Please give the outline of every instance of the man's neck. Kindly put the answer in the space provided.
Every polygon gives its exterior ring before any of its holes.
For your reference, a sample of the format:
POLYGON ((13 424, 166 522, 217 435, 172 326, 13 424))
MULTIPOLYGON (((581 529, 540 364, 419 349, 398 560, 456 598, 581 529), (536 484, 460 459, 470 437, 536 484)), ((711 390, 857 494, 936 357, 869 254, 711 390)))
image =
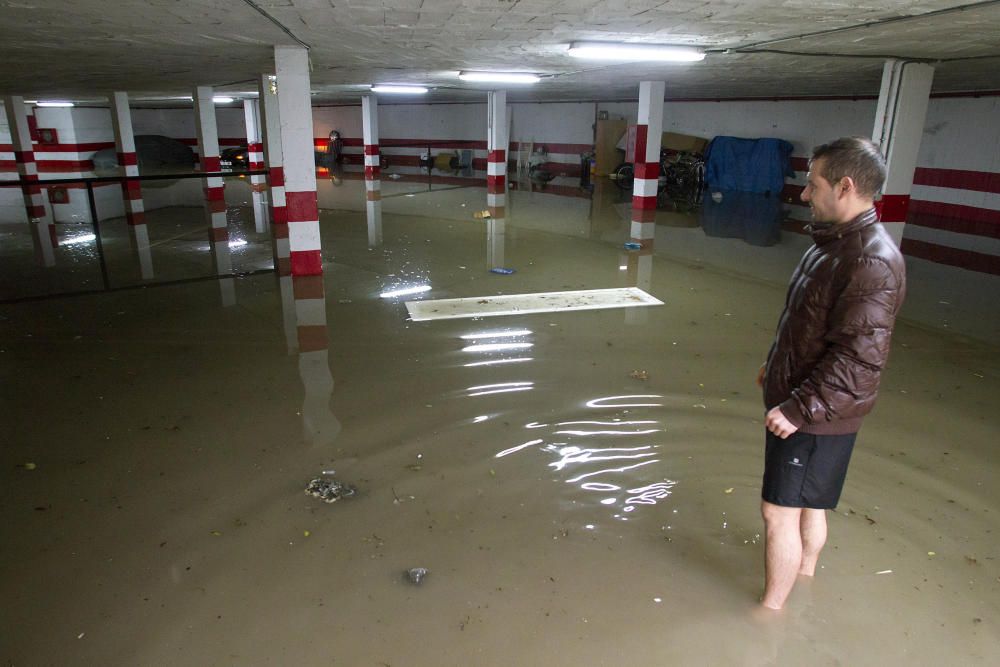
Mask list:
POLYGON ((854 220, 859 216, 874 207, 874 203, 871 199, 866 200, 859 200, 855 202, 849 207, 835 224, 845 224, 854 220))

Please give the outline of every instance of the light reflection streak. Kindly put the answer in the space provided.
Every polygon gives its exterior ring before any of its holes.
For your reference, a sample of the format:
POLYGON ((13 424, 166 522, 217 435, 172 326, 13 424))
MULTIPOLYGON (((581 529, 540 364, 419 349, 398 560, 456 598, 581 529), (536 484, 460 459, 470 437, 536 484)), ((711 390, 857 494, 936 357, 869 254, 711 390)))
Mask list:
POLYGON ((615 419, 611 421, 590 420, 558 422, 556 426, 581 425, 615 425, 613 426, 624 425, 655 424, 660 423, 656 420, 625 420, 615 419))
POLYGON ((662 398, 662 395, 624 395, 620 396, 612 396, 593 399, 587 402, 586 406, 592 408, 615 408, 638 407, 660 407, 663 403, 623 403, 612 405, 608 405, 602 404, 606 401, 612 401, 632 399, 639 399, 662 398))
POLYGON ((468 396, 477 396, 522 391, 533 389, 533 382, 508 382, 506 383, 500 383, 468 387, 467 391, 471 392, 468 396))
POLYGON ((429 285, 419 285, 417 286, 384 292, 379 295, 382 298, 390 298, 407 295, 420 293, 429 291, 433 288, 429 285))
POLYGON ((525 391, 533 389, 533 386, 524 386, 520 387, 514 387, 502 389, 490 390, 470 393, 466 396, 472 397, 495 394, 516 392, 525 391))
POLYGON ((463 365, 466 367, 473 367, 523 362, 534 360, 530 357, 520 357, 518 358, 514 358, 491 360, 469 363, 463 365))
POLYGON ((580 485, 585 490, 595 491, 610 492, 620 490, 620 486, 608 483, 594 482, 586 482, 580 485))
POLYGON ((576 430, 561 430, 553 432, 556 434, 575 435, 580 436, 605 435, 634 435, 655 433, 661 431, 661 429, 646 429, 644 430, 631 431, 611 430, 590 431, 576 430))
POLYGON ((541 439, 535 439, 514 447, 503 450, 495 455, 495 458, 500 458, 534 445, 540 444, 545 441, 541 439))
POLYGON ((624 472, 642 467, 650 464, 659 462, 659 459, 653 459, 628 466, 624 466, 619 468, 614 468, 606 469, 584 474, 571 479, 566 480, 567 483, 572 483, 598 475, 605 474, 611 472, 624 472))
POLYGON ((495 351, 510 350, 527 349, 533 347, 533 343, 494 343, 492 344, 478 344, 472 345, 462 348, 462 352, 480 352, 495 351))
POLYGON ((478 416, 473 419, 473 423, 480 423, 488 419, 489 419, 489 415, 482 415, 478 416))
POLYGON ((534 332, 530 331, 532 330, 523 329, 519 330, 507 331, 487 332, 463 335, 459 337, 464 340, 475 340, 483 338, 492 338, 509 337, 530 335, 534 332))
MULTIPOLYGON (((659 501, 671 495, 671 489, 677 483, 668 479, 667 481, 659 482, 642 487, 628 490, 628 493, 638 494, 629 498, 624 502, 627 506, 636 504, 655 505, 659 501)), ((631 511, 633 507, 626 507, 624 511, 631 511)))
POLYGON ((73 237, 63 240, 59 245, 63 246, 70 245, 88 243, 96 240, 96 234, 84 234, 73 237))
POLYGON ((655 456, 655 452, 648 452, 637 454, 622 454, 602 456, 597 455, 605 452, 624 451, 633 451, 647 449, 651 449, 648 447, 634 448, 629 449, 621 448, 595 449, 580 450, 577 448, 565 448, 567 449, 578 450, 570 453, 559 452, 564 456, 561 460, 548 464, 556 470, 561 470, 570 464, 598 461, 638 459, 655 456))

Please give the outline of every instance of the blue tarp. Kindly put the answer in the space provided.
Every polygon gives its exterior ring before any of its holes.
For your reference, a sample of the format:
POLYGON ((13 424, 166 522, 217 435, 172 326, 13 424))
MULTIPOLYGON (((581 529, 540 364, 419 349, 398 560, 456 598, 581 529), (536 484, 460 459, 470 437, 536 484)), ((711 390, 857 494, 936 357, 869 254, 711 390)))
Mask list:
POLYGON ((783 189, 785 176, 793 176, 789 159, 793 146, 785 140, 771 138, 751 139, 723 136, 718 136, 712 140, 706 152, 706 183, 709 190, 737 191, 767 193, 777 198, 783 189))

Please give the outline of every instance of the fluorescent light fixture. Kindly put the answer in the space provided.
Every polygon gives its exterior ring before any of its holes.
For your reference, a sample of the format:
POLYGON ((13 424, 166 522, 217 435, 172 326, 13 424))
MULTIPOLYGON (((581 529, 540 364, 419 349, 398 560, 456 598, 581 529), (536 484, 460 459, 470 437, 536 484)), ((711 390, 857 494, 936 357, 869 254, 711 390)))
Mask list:
POLYGON ((233 248, 242 247, 248 245, 248 241, 244 239, 235 239, 228 242, 228 247, 232 249, 233 248))
POLYGON ((697 62, 705 59, 705 53, 696 48, 650 44, 629 43, 593 42, 572 42, 569 48, 569 55, 580 58, 631 61, 697 62))
POLYGON ((411 85, 381 84, 371 85, 371 91, 377 93, 404 94, 424 94, 428 92, 428 88, 423 86, 411 85))
POLYGON ((75 106, 73 102, 65 101, 40 101, 36 103, 38 107, 73 107, 75 106))
POLYGON ((429 285, 420 285, 417 286, 384 292, 379 295, 382 298, 389 298, 420 293, 429 291, 433 288, 429 285))
POLYGON ((534 74, 526 73, 498 72, 466 71, 459 72, 459 78, 466 81, 482 82, 532 84, 540 82, 540 77, 534 74))
POLYGON ((213 103, 217 104, 221 104, 232 103, 236 99, 228 96, 213 96, 213 103))

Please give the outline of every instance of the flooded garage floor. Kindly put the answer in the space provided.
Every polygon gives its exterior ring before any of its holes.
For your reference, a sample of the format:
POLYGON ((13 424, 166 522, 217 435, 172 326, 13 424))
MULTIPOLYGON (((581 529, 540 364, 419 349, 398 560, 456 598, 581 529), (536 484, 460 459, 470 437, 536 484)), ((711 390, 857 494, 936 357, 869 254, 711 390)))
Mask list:
MULTIPOLYGON (((320 282, 257 274, 263 241, 252 235, 245 275, 205 280, 0 304, 0 488, 4 489, 0 527, 0 660, 3 664, 284 665, 767 665, 998 664, 1000 596, 998 459, 1000 350, 985 338, 997 326, 997 310, 951 314, 944 328, 920 277, 937 268, 911 267, 911 308, 931 315, 900 322, 879 404, 861 431, 840 507, 829 515, 830 539, 815 580, 799 582, 784 613, 761 617, 752 613, 762 585, 763 549, 759 497, 764 431, 755 374, 768 348, 792 267, 808 240, 787 233, 776 248, 756 248, 736 239, 713 239, 666 216, 658 222, 654 254, 625 252, 629 222, 612 203, 513 192, 501 252, 510 276, 488 272, 497 237, 470 214, 485 197, 481 187, 407 195, 401 184, 398 198, 385 197, 382 246, 369 248, 363 195, 352 210, 321 189, 325 274, 320 282), (405 300, 459 298, 637 286, 664 302, 661 306, 410 322, 405 300), (357 495, 329 505, 302 492, 321 473, 357 487, 357 495), (379 296, 422 284, 431 288, 414 296, 379 296), (430 571, 418 586, 404 576, 414 566, 430 571)), ((178 265, 162 243, 156 262, 175 280, 193 255, 181 247, 178 265)), ((180 207, 158 213, 185 226, 192 212, 180 207)), ((995 290, 994 276, 950 275, 995 290)), ((4 270, 8 288, 27 277, 4 270)))

